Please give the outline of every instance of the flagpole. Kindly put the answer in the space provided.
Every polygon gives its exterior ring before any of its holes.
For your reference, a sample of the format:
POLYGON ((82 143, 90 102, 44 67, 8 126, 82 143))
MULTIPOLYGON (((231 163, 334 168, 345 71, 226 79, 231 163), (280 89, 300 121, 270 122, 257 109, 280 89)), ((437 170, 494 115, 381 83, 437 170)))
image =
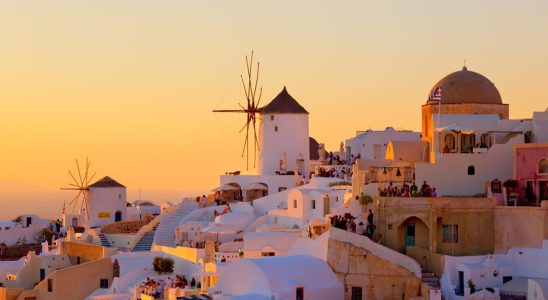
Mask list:
MULTIPOLYGON (((438 101, 438 128, 441 128, 441 95, 440 98, 438 101)), ((442 142, 441 138, 442 134, 441 133, 441 129, 439 132, 439 138, 438 136, 439 142, 440 147, 442 142)), ((443 152, 444 151, 439 151, 439 147, 438 146, 438 150, 440 154, 440 158, 442 156, 443 152)))

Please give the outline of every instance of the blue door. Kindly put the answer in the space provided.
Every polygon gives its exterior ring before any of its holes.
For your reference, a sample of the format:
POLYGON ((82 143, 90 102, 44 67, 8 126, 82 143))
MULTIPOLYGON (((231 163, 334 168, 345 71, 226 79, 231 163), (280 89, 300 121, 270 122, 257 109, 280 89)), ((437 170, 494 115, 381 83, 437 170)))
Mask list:
POLYGON ((122 220, 122 215, 121 211, 117 211, 115 214, 115 222, 123 221, 122 220))
POLYGON ((405 247, 410 246, 415 246, 416 242, 415 228, 415 224, 411 223, 412 224, 406 224, 405 227, 405 247))

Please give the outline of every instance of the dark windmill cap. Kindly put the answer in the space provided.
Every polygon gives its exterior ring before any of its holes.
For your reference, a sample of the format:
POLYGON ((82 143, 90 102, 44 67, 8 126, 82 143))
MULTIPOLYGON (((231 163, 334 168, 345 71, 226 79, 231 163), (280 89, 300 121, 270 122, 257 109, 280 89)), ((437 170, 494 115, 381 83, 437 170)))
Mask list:
POLYGON ((287 91, 286 87, 284 86, 283 90, 267 105, 261 109, 261 113, 266 114, 277 114, 281 113, 290 114, 309 114, 304 107, 299 104, 287 91))
POLYGON ((124 187, 125 189, 125 186, 119 183, 113 179, 107 176, 90 185, 89 187, 124 187))

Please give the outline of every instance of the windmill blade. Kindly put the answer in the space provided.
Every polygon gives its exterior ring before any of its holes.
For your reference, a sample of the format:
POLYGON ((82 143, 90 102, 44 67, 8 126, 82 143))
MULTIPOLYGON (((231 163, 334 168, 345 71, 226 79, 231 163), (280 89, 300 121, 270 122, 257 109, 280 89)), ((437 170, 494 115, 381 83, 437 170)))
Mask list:
POLYGON ((245 135, 243 149, 242 154, 242 156, 243 158, 248 144, 248 134, 249 130, 247 130, 246 137, 245 135))
POLYGON ((80 187, 80 185, 78 185, 78 182, 75 177, 70 170, 68 172, 74 181, 76 186, 80 187))
POLYGON ((257 71, 255 80, 255 84, 254 89, 252 94, 253 96, 253 106, 255 106, 255 97, 257 89, 258 84, 259 72, 259 63, 257 63, 257 71))
MULTIPOLYGON (((84 201, 81 201, 80 204, 79 214, 81 214, 82 210, 82 209, 84 206, 84 201)), ((87 214, 87 209, 86 212, 87 214)))
POLYGON ((83 186, 83 183, 82 176, 79 164, 77 159, 76 158, 76 163, 79 177, 80 181, 79 184, 80 182, 80 186, 83 186))
POLYGON ((94 172, 92 176, 89 178, 88 183, 88 184, 86 184, 85 188, 88 189, 88 186, 90 181, 91 183, 96 174, 96 172, 94 172))
POLYGON ((262 90, 263 90, 261 86, 259 93, 259 95, 256 105, 256 109, 258 110, 260 106, 260 104, 259 104, 261 100, 262 94, 262 90))
POLYGON ((248 124, 252 121, 251 120, 250 114, 247 115, 247 120, 243 127, 240 129, 239 133, 240 133, 250 125, 248 124))
POLYGON ((90 163, 88 160, 87 156, 86 158, 86 167, 84 176, 83 187, 87 187, 88 183, 88 175, 90 163))
POLYGON ((71 214, 74 215, 74 212, 80 198, 80 196, 81 192, 79 192, 69 204, 69 206, 72 205, 72 207, 71 214))
POLYGON ((247 88, 244 81, 243 76, 244 75, 240 75, 242 84, 246 98, 247 102, 247 105, 249 108, 250 104, 250 97, 248 93, 247 88))
POLYGON ((79 195, 81 193, 78 193, 68 204, 69 206, 78 201, 79 195))
POLYGON ((256 123, 255 119, 253 119, 253 123, 254 139, 254 147, 253 145, 254 153, 254 169, 256 166, 257 154, 257 150, 259 146, 258 145, 257 133, 256 128, 256 123))

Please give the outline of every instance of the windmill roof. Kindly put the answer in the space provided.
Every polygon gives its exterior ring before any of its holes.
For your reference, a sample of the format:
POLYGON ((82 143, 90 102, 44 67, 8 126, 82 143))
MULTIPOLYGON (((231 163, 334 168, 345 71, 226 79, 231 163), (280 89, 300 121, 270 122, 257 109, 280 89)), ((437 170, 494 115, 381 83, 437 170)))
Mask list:
POLYGON ((284 86, 283 90, 267 105, 262 108, 261 111, 263 113, 279 113, 300 114, 308 114, 305 108, 300 105, 287 91, 286 87, 284 86))
POLYGON ((89 187, 121 187, 125 188, 126 187, 108 176, 105 176, 105 177, 90 185, 89 187))

